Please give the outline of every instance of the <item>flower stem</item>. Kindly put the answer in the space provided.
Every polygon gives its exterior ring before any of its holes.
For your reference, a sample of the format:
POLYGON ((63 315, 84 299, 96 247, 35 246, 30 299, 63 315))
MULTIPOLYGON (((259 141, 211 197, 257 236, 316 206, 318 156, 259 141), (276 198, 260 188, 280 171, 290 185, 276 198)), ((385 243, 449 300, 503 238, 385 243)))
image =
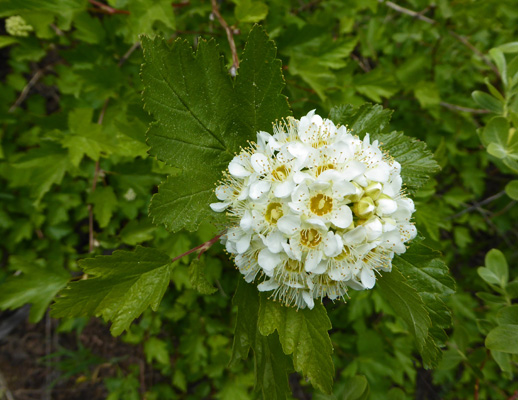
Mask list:
POLYGON ((226 232, 226 230, 225 230, 216 235, 215 237, 204 243, 191 249, 184 253, 174 258, 173 258, 171 262, 174 262, 194 252, 199 251, 198 258, 200 258, 202 254, 206 251, 223 236, 226 232))

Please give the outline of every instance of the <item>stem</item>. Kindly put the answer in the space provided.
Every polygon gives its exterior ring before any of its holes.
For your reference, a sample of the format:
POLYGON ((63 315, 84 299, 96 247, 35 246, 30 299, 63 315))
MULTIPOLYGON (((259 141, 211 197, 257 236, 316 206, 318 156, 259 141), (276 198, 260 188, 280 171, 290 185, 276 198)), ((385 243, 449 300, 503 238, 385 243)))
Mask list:
POLYGON ((222 27, 225 29, 230 48, 232 55, 233 63, 229 73, 233 76, 235 76, 238 68, 239 68, 239 60, 233 36, 232 30, 227 23, 220 13, 217 3, 217 0, 211 0, 213 14, 217 17, 222 27))
POLYGON ((482 206, 490 203, 495 200, 496 200, 501 197, 505 194, 505 191, 502 191, 481 201, 469 207, 450 217, 449 219, 454 219, 464 214, 474 210, 478 209, 482 206))
POLYGON ((91 4, 97 7, 101 11, 110 15, 117 14, 130 14, 130 12, 126 10, 120 10, 116 9, 98 1, 94 0, 88 0, 91 4))
POLYGON ((451 110, 464 112, 476 114, 485 114, 490 113, 490 111, 482 109, 475 109, 461 106, 445 102, 440 102, 440 105, 451 110))
POLYGON ((9 113, 13 113, 17 107, 19 107, 23 102, 26 98, 29 93, 30 90, 37 82, 43 75, 43 73, 46 68, 46 67, 38 70, 32 77, 24 88, 15 102, 9 109, 8 111, 9 113))
POLYGON ((206 251, 223 236, 226 232, 226 230, 225 230, 216 235, 215 237, 204 243, 191 249, 184 253, 172 259, 172 263, 178 260, 183 257, 193 253, 197 251, 199 251, 198 259, 199 258, 200 258, 202 254, 206 251))

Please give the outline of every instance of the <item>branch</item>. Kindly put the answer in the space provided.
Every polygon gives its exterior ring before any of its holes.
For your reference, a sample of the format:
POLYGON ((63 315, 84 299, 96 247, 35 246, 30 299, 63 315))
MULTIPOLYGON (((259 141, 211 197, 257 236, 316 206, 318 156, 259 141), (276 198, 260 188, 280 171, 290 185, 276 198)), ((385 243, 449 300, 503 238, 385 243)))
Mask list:
POLYGON ((174 258, 173 258, 171 262, 174 262, 185 256, 186 256, 194 252, 199 251, 198 259, 199 258, 200 258, 202 254, 206 251, 223 236, 226 232, 226 230, 224 230, 217 235, 213 238, 206 242, 174 258))
POLYGON ((97 7, 98 7, 99 11, 103 12, 110 15, 119 14, 130 14, 130 12, 126 10, 122 10, 116 9, 98 1, 94 0, 88 0, 91 4, 97 7))
POLYGON ((470 212, 474 210, 481 210, 481 206, 486 205, 496 200, 501 197, 505 194, 505 191, 502 191, 485 199, 480 202, 476 203, 471 206, 448 218, 450 220, 457 218, 462 215, 466 213, 470 212))
POLYGON ((8 111, 9 113, 13 113, 17 107, 21 105, 28 95, 31 89, 43 75, 44 71, 48 67, 44 67, 46 68, 39 69, 32 77, 27 84, 23 89, 14 104, 10 107, 8 111))
MULTIPOLYGON (((495 65, 479 50, 473 45, 464 37, 451 30, 447 30, 448 34, 470 49, 474 53, 487 65, 492 69, 499 78, 501 77, 499 72, 495 65)), ((378 2, 383 4, 392 9, 400 13, 408 15, 432 25, 437 25, 438 22, 419 13, 414 11, 400 6, 390 1, 378 0, 378 2)))
POLYGON ((235 44, 232 30, 227 23, 220 13, 217 4, 217 0, 211 0, 212 8, 212 12, 218 19, 222 27, 225 29, 230 48, 232 55, 233 63, 230 69, 230 73, 232 76, 236 76, 237 69, 239 68, 239 60, 235 44))
POLYGON ((491 112, 489 110, 479 109, 475 109, 461 106, 445 102, 440 102, 440 105, 451 110, 464 112, 476 114, 486 114, 491 112))

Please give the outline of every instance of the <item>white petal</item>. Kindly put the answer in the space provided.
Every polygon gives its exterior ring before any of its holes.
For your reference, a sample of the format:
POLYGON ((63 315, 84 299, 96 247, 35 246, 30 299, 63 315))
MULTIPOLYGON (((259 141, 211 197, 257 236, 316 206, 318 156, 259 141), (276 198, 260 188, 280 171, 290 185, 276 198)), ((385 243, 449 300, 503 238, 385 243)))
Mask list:
POLYGON ((294 157, 298 159, 302 162, 306 160, 309 155, 310 151, 309 146, 302 144, 304 143, 297 142, 295 143, 290 143, 287 147, 289 153, 294 157))
POLYGON ((353 217, 351 209, 347 206, 340 206, 337 210, 333 211, 330 221, 336 226, 340 228, 346 228, 350 225, 353 220, 353 217))
POLYGON ((317 217, 313 218, 310 218, 305 221, 306 223, 316 227, 319 227, 323 229, 327 230, 327 227, 324 221, 321 219, 317 217))
POLYGON ((231 198, 232 194, 232 190, 230 187, 223 185, 219 185, 215 190, 216 197, 220 200, 227 200, 231 198))
POLYGON ((364 287, 368 289, 370 289, 374 287, 376 280, 374 272, 371 268, 363 267, 361 273, 361 281, 364 287))
POLYGON ((382 198, 377 201, 378 205, 378 212, 379 212, 384 215, 388 215, 394 213, 397 209, 397 204, 395 200, 382 198))
POLYGON ((367 235, 366 228, 362 226, 358 226, 343 235, 343 240, 344 244, 348 245, 352 245, 361 243, 366 239, 367 235))
POLYGON ((364 225, 365 228, 367 233, 367 240, 372 241, 380 237, 383 232, 383 227, 379 219, 377 218, 373 218, 372 220, 364 225))
POLYGON ((257 200, 270 190, 271 183, 267 181, 261 180, 250 185, 250 188, 249 197, 254 200, 257 200))
POLYGON ((336 281, 342 281, 351 279, 351 275, 352 276, 349 264, 343 263, 342 263, 329 271, 328 274, 330 278, 336 281))
POLYGON ((343 243, 339 235, 335 235, 331 230, 326 236, 324 240, 324 252, 327 257, 335 257, 341 253, 343 247, 343 243))
POLYGON ((249 171, 237 160, 235 159, 239 156, 237 156, 230 162, 229 167, 229 171, 232 176, 239 178, 243 178, 248 176, 252 173, 249 171))
POLYGON ((244 214, 240 221, 240 227, 245 231, 247 231, 251 229, 253 220, 251 212, 247 210, 244 214))
POLYGON ((278 253, 282 251, 283 249, 283 243, 286 243, 286 239, 282 233, 276 230, 275 230, 266 237, 263 241, 263 242, 268 248, 268 249, 274 253, 278 253))
POLYGON ((269 171, 269 162, 268 157, 261 153, 254 153, 251 157, 251 164, 254 169, 259 175, 263 175, 269 171))
POLYGON ((380 162, 377 166, 371 169, 368 169, 365 173, 366 178, 377 182, 386 182, 388 179, 390 174, 390 170, 388 166, 385 162, 380 162))
POLYGON ((343 171, 342 173, 345 179, 349 181, 350 181, 356 178, 360 175, 364 173, 366 169, 366 165, 356 160, 351 160, 343 171))
POLYGON ((282 217, 277 221, 277 226, 280 231, 288 235, 291 235, 295 233, 300 226, 301 222, 300 218, 299 216, 291 215, 286 215, 282 217))
POLYGON ((303 299, 307 305, 309 309, 313 309, 314 307, 314 302, 313 298, 309 292, 305 291, 303 291, 302 294, 303 299))
POLYGON ((295 185, 293 181, 288 179, 287 181, 278 184, 275 189, 274 192, 275 197, 282 198, 284 198, 289 197, 292 193, 295 187, 295 185))
POLYGON ((298 171, 294 174, 293 179, 293 180, 296 184, 300 184, 306 181, 307 180, 311 181, 314 179, 307 173, 299 171, 298 171))
POLYGON ((221 203, 220 202, 216 203, 211 203, 210 206, 213 211, 218 212, 222 212, 232 203, 230 202, 225 202, 221 203))
POLYGON ((278 288, 280 284, 273 279, 269 279, 264 281, 257 286, 257 289, 262 292, 266 291, 270 291, 278 288))
POLYGON ((323 255, 321 251, 315 250, 308 252, 305 262, 305 270, 308 272, 312 272, 317 267, 321 260, 323 255))
POLYGON ((267 273, 272 272, 277 265, 281 262, 281 258, 280 254, 276 254, 271 252, 270 250, 265 248, 259 252, 258 259, 258 263, 263 270, 267 273))
POLYGON ((327 260, 322 260, 312 272, 314 274, 322 274, 327 271, 328 264, 327 260))
POLYGON ((345 196, 353 194, 356 194, 357 190, 356 186, 350 182, 346 181, 340 181, 342 182, 337 182, 333 183, 333 192, 335 196, 339 198, 343 198, 345 196))
POLYGON ((250 246, 251 236, 251 234, 244 234, 236 243, 236 248, 238 253, 241 254, 248 250, 250 246))

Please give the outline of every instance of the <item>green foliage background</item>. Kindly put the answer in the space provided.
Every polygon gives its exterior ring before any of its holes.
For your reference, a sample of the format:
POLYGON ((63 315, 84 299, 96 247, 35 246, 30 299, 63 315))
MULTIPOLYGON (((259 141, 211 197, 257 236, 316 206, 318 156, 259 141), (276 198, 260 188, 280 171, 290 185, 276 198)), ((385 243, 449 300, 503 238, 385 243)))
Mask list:
MULTIPOLYGON (((68 297, 65 289, 55 315, 67 316, 67 306, 77 315, 98 315, 112 322, 110 330, 126 343, 142 347, 148 366, 160 376, 147 386, 146 398, 211 398, 224 399, 283 398, 290 385, 295 398, 311 392, 315 399, 473 398, 510 398, 517 391, 518 315, 517 247, 518 99, 518 11, 514 0, 406 1, 397 3, 359 0, 285 1, 236 0, 217 3, 223 17, 232 27, 242 63, 234 88, 223 82, 203 82, 204 68, 225 71, 233 64, 229 43, 209 1, 108 0, 109 9, 85 0, 0 0, 0 19, 20 14, 34 29, 26 38, 0 34, 0 111, 0 230, 1 234, 0 309, 15 309, 30 302, 32 323, 41 320, 58 292, 85 273, 94 278, 71 285, 95 287, 98 295, 68 297), (417 245, 441 251, 457 283, 454 295, 452 282, 434 279, 443 266, 434 253, 407 252, 396 265, 405 277, 416 264, 425 265, 418 295, 394 274, 371 291, 352 293, 349 303, 326 303, 329 320, 318 306, 310 317, 274 307, 249 289, 217 244, 191 266, 196 254, 171 264, 170 259, 212 238, 219 230, 188 209, 210 201, 211 191, 198 194, 195 201, 168 203, 170 185, 182 186, 192 194, 212 184, 241 142, 227 132, 241 129, 228 124, 243 109, 251 109, 246 97, 261 95, 279 118, 289 113, 281 88, 296 118, 315 108, 320 115, 350 115, 333 107, 344 103, 359 106, 368 101, 395 110, 383 130, 385 146, 402 149, 398 131, 426 143, 443 170, 426 182, 427 169, 416 164, 405 179, 416 202, 416 225, 425 238, 417 245), (228 110, 208 128, 217 134, 213 141, 201 142, 195 153, 188 148, 168 147, 167 136, 180 131, 189 121, 152 125, 146 142, 147 125, 173 111, 143 109, 140 69, 144 61, 139 34, 186 40, 174 43, 187 68, 179 71, 179 58, 156 54, 167 59, 168 77, 186 73, 193 78, 193 104, 198 107, 217 89, 218 109, 228 110), (275 42, 286 83, 264 93, 253 93, 252 77, 276 80, 278 72, 253 76, 257 63, 276 58, 271 44, 244 49, 249 30, 259 21, 275 42), (287 375, 293 366, 327 392, 332 382, 315 366, 329 365, 330 349, 325 338, 312 349, 310 321, 322 331, 329 329, 335 372, 333 394, 323 394, 298 375, 287 375), (392 299, 402 293, 422 299, 429 316, 423 336, 398 309, 401 303, 392 299), (441 339, 442 359, 434 370, 426 371, 427 331, 441 339), (294 350, 281 326, 288 319, 308 346, 294 350), (222 54, 224 66, 190 61, 192 46, 208 58, 222 54), (202 159, 215 173, 187 180, 184 170, 194 171, 202 159), (148 284, 159 289, 135 304, 135 294, 148 284), (231 346, 235 323, 243 327, 240 343, 231 346), (151 198, 163 180, 152 206, 154 222, 147 216, 151 198), (251 308, 241 311, 240 298, 251 308), (246 321, 260 320, 258 329, 246 321), (110 270, 116 263, 125 273, 110 270), (133 268, 137 258, 146 265, 133 268), (445 303, 452 311, 452 327, 445 303)), ((139 399, 139 369, 121 365, 119 377, 104 379, 109 399, 139 399)), ((62 319, 60 330, 80 333, 86 318, 62 319)), ((176 100, 158 92, 159 99, 174 109, 176 100)), ((269 121, 256 121, 249 140, 256 129, 269 129, 269 121)), ((82 357, 80 350, 67 353, 72 360, 82 357)), ((93 368, 94 361, 84 367, 84 375, 93 368)), ((146 106, 154 100, 145 90, 146 106)), ((208 119, 214 111, 204 108, 208 119)))

